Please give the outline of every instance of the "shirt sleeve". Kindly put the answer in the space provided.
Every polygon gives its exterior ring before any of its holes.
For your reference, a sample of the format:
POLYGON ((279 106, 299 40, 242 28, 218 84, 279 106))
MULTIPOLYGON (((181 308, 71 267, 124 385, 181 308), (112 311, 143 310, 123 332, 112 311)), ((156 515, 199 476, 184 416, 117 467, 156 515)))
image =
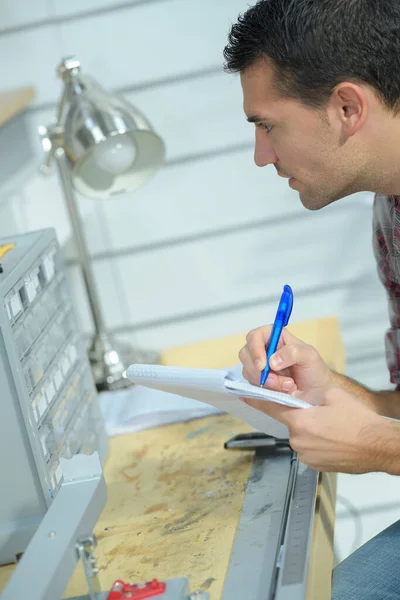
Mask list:
POLYGON ((400 289, 399 272, 396 263, 400 263, 400 257, 397 246, 400 250, 400 229, 398 229, 399 239, 397 244, 396 235, 396 222, 398 217, 400 223, 400 199, 396 197, 391 197, 376 195, 374 203, 374 217, 373 221, 374 231, 374 251, 377 263, 379 277, 387 292, 390 326, 386 333, 385 340, 386 358, 391 382, 400 386, 400 289))

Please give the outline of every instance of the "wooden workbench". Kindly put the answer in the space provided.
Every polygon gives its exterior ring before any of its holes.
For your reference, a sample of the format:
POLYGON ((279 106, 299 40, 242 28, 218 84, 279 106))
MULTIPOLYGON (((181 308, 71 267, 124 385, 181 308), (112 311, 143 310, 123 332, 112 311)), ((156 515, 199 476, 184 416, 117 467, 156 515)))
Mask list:
POLYGON ((35 95, 35 89, 32 87, 25 87, 16 89, 0 92, 0 128, 13 118, 25 110, 29 104, 33 99, 35 95))
MULTIPOLYGON (((135 583, 156 577, 162 579, 180 576, 188 576, 192 589, 209 590, 211 600, 220 600, 223 585, 253 457, 253 453, 223 450, 223 443, 234 435, 248 431, 250 427, 228 415, 221 415, 152 429, 110 440, 110 453, 105 466, 105 473, 108 489, 108 501, 95 530, 99 544, 97 552, 101 588, 106 591, 117 577, 135 583)), ((335 476, 322 475, 320 479, 319 493, 314 522, 313 545, 310 562, 308 600, 329 600, 333 553, 332 549, 335 505, 335 476)), ((166 351, 163 355, 163 364, 220 368, 238 363, 237 354, 244 341, 244 334, 166 351)), ((344 354, 335 318, 292 325, 291 331, 300 338, 317 347, 330 366, 341 372, 344 367, 344 354)), ((65 597, 83 594, 86 590, 79 566, 66 591, 65 597)), ((0 587, 9 574, 11 568, 5 567, 0 572, 0 587)))

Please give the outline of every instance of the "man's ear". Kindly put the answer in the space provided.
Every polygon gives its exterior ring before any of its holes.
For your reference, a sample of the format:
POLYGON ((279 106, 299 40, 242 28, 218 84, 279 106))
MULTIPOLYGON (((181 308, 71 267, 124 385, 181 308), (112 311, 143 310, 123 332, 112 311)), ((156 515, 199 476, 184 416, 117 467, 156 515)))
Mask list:
POLYGON ((346 139, 356 134, 363 126, 367 118, 368 112, 368 98, 365 89, 360 85, 349 82, 343 82, 337 86, 330 97, 328 109, 331 116, 334 116, 336 122, 340 123, 342 134, 346 139))

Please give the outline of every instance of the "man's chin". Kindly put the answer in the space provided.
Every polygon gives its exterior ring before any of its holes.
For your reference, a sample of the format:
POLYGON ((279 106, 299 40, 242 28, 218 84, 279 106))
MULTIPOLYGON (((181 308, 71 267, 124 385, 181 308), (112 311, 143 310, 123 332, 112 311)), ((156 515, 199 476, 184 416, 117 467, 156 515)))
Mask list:
POLYGON ((305 200, 304 201, 302 197, 301 196, 300 194, 300 199, 304 207, 308 210, 313 211, 317 211, 324 207, 325 205, 316 204, 309 201, 309 199, 305 200))
POLYGON ((311 211, 317 211, 321 209, 335 201, 335 199, 326 196, 322 197, 321 196, 315 197, 312 196, 303 191, 298 191, 301 202, 305 208, 311 211))

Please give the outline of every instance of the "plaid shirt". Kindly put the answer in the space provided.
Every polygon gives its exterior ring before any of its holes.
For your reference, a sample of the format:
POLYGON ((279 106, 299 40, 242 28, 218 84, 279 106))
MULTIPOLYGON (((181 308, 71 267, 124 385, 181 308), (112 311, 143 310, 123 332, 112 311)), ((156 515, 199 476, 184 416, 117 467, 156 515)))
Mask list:
POLYGON ((387 332, 385 341, 387 362, 390 373, 392 383, 400 385, 400 196, 386 196, 378 194, 375 196, 373 221, 374 231, 374 250, 377 263, 379 276, 388 294, 389 308, 390 328, 387 332))

